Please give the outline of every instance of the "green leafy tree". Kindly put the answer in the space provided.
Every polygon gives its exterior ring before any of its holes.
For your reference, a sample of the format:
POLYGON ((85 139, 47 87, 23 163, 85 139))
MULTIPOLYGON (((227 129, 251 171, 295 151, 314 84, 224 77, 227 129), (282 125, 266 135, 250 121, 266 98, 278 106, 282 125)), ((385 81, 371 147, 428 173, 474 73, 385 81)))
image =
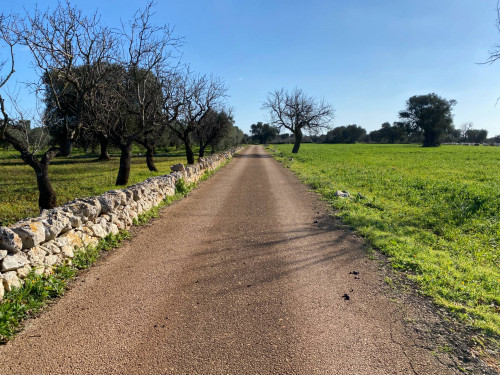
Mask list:
POLYGON ((466 138, 466 142, 475 143, 482 143, 486 140, 488 133, 488 131, 484 129, 470 129, 465 134, 466 138))
POLYGON ((396 122, 395 122, 392 127, 388 121, 382 124, 380 129, 373 131, 369 133, 369 138, 371 142, 380 143, 402 143, 408 141, 408 133, 405 124, 396 122))
POLYGON ((325 143, 354 143, 360 140, 366 134, 366 130, 359 126, 354 124, 350 125, 337 127, 333 129, 327 133, 325 143))
POLYGON ((199 156, 200 158, 204 157, 205 150, 207 146, 212 145, 212 149, 230 132, 234 122, 232 115, 227 111, 224 110, 218 111, 211 109, 203 119, 199 127, 194 130, 193 133, 195 139, 199 145, 199 156))
POLYGON ((456 102, 455 100, 448 100, 441 97, 434 93, 425 95, 413 96, 407 100, 405 110, 400 112, 399 116, 406 124, 411 131, 416 132, 421 132, 423 135, 423 147, 434 147, 439 146, 445 134, 449 132, 453 129, 453 117, 451 111, 456 102))
POLYGON ((275 138, 279 133, 279 129, 266 123, 258 122, 257 124, 251 124, 251 131, 253 138, 261 144, 267 144, 271 140, 275 138))

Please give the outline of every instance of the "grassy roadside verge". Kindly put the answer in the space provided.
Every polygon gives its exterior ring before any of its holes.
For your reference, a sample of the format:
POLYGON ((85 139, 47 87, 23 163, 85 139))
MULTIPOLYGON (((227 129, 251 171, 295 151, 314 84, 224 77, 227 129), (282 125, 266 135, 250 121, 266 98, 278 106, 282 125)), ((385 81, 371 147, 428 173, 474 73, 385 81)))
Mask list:
POLYGON ((289 145, 274 146, 274 156, 297 174, 299 178, 319 193, 336 209, 343 220, 389 257, 392 266, 418 283, 420 292, 430 297, 439 305, 445 307, 466 324, 479 330, 492 339, 500 337, 500 219, 500 178, 496 172, 500 155, 498 148, 452 146, 427 149, 412 145, 306 145, 302 146, 298 154, 291 155, 289 145), (335 196, 337 189, 351 192, 351 197, 346 199, 335 196))
MULTIPOLYGON (((55 267, 50 274, 42 275, 36 275, 33 271, 24 279, 24 283, 21 287, 5 293, 3 300, 0 304, 0 344, 6 343, 20 330, 23 321, 40 313, 51 301, 64 295, 70 284, 78 275, 80 271, 87 269, 96 263, 103 253, 119 247, 123 242, 131 237, 130 231, 122 231, 116 235, 109 235, 100 241, 96 246, 88 247, 75 252, 75 255, 71 262, 55 267)), ((184 180, 179 180, 176 185, 175 194, 164 199, 159 205, 140 215, 134 221, 134 225, 145 225, 154 218, 158 217, 161 209, 185 197, 202 182, 206 180, 231 161, 227 160, 214 170, 205 172, 197 183, 186 184, 184 180)))

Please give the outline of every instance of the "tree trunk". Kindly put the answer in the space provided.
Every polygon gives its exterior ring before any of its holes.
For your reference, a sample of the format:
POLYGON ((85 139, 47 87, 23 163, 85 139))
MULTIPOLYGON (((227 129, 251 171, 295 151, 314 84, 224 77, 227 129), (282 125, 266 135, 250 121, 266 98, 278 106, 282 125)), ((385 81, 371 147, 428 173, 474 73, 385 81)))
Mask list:
POLYGON ((121 145, 120 148, 121 149, 120 162, 118 174, 115 185, 127 185, 129 180, 130 173, 131 153, 131 143, 127 143, 126 145, 121 145))
POLYGON ((294 146, 292 150, 292 153, 298 153, 303 135, 302 136, 302 131, 299 129, 295 134, 295 141, 294 146))
POLYGON ((199 158, 200 158, 204 157, 204 153, 205 151, 206 145, 201 145, 200 143, 199 156, 198 154, 199 158))
POLYGON ((150 146, 152 145, 146 143, 144 146, 146 149, 146 162, 149 170, 151 171, 158 172, 154 162, 154 146, 150 146))
POLYGON ((215 146, 213 143, 211 146, 211 153, 212 155, 215 154, 215 146))
POLYGON ((108 137, 107 137, 103 135, 98 135, 98 138, 100 146, 100 155, 98 159, 100 161, 107 161, 111 159, 111 158, 108 152, 109 141, 108 137))
POLYGON ((67 138, 62 142, 61 141, 60 150, 57 156, 61 156, 66 157, 70 155, 74 144, 73 139, 67 138))
POLYGON ((52 187, 48 173, 48 164, 43 165, 41 164, 32 166, 35 171, 39 193, 39 208, 41 212, 44 209, 51 209, 57 207, 57 201, 56 194, 52 187))
POLYGON ((185 147, 187 160, 187 164, 194 164, 195 162, 194 158, 194 154, 189 141, 188 140, 184 140, 185 147))
POLYGON ((57 207, 57 201, 56 194, 52 187, 48 172, 48 168, 51 161, 56 155, 59 156, 60 148, 53 147, 46 151, 39 161, 33 153, 32 154, 24 144, 7 132, 4 135, 6 141, 10 143, 20 154, 20 156, 24 163, 30 166, 34 170, 36 175, 37 185, 39 192, 39 207, 40 211, 57 207))
POLYGON ((437 136, 434 132, 430 131, 424 131, 424 136, 423 147, 435 147, 439 146, 439 142, 437 140, 438 137, 437 136))

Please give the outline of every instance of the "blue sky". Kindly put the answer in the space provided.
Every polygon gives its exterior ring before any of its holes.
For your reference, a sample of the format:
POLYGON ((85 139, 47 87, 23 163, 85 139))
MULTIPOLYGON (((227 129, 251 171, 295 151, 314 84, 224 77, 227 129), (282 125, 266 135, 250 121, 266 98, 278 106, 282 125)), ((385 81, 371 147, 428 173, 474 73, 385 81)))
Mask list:
MULTIPOLYGON (((482 64, 496 43, 500 43, 500 34, 496 28, 496 0, 361 0, 299 1, 291 0, 243 1, 215 0, 181 1, 159 0, 156 5, 155 21, 159 24, 167 23, 175 28, 175 35, 184 37, 183 60, 199 73, 213 73, 222 77, 229 86, 229 104, 234 109, 236 124, 247 133, 252 123, 266 121, 267 115, 260 108, 268 92, 277 88, 302 88, 308 95, 325 98, 335 109, 334 126, 357 124, 370 131, 378 129, 384 121, 398 121, 398 112, 404 109, 406 100, 411 96, 434 92, 448 99, 456 99, 458 103, 454 109, 455 127, 465 122, 474 122, 474 128, 488 129, 490 136, 500 134, 500 104, 495 105, 500 93, 500 63, 489 65, 482 64)), ((144 1, 116 0, 97 1, 72 1, 87 13, 98 9, 107 25, 118 26, 120 21, 128 19, 138 7, 144 7, 144 1)), ((1 0, 3 12, 22 10, 38 4, 39 8, 53 7, 55 2, 19 0, 14 3, 1 0)), ((27 82, 32 74, 22 58, 15 79, 27 82)))

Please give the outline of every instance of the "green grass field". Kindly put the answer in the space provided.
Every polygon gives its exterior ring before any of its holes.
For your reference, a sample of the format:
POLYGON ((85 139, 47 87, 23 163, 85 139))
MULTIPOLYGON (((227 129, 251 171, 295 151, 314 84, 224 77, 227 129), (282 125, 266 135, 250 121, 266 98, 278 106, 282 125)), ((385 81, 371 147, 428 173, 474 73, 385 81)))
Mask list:
MULTIPOLYGON (((54 159, 49 168, 50 177, 60 205, 73 199, 97 195, 109 190, 118 188, 114 185, 118 171, 119 156, 115 154, 111 161, 96 162, 96 155, 87 155, 77 150, 70 157, 54 159)), ((13 151, 8 152, 0 151, 0 225, 8 225, 24 218, 38 216, 38 193, 35 176, 33 169, 23 163, 17 152, 13 151)), ((170 173, 170 166, 177 163, 186 163, 186 158, 183 150, 175 153, 157 155, 155 161, 159 172, 150 172, 146 165, 145 156, 133 156, 131 164, 131 172, 129 185, 142 181, 152 176, 170 173)))
POLYGON ((496 337, 500 333, 500 147, 446 146, 426 149, 416 145, 321 145, 303 144, 298 154, 291 155, 291 145, 271 146, 279 151, 274 155, 321 195, 339 212, 341 217, 376 248, 388 255, 394 268, 406 272, 410 278, 418 283, 421 292, 431 297, 440 305, 446 307, 468 324, 496 337), (334 197, 337 190, 347 190, 352 197, 347 199, 334 197))

